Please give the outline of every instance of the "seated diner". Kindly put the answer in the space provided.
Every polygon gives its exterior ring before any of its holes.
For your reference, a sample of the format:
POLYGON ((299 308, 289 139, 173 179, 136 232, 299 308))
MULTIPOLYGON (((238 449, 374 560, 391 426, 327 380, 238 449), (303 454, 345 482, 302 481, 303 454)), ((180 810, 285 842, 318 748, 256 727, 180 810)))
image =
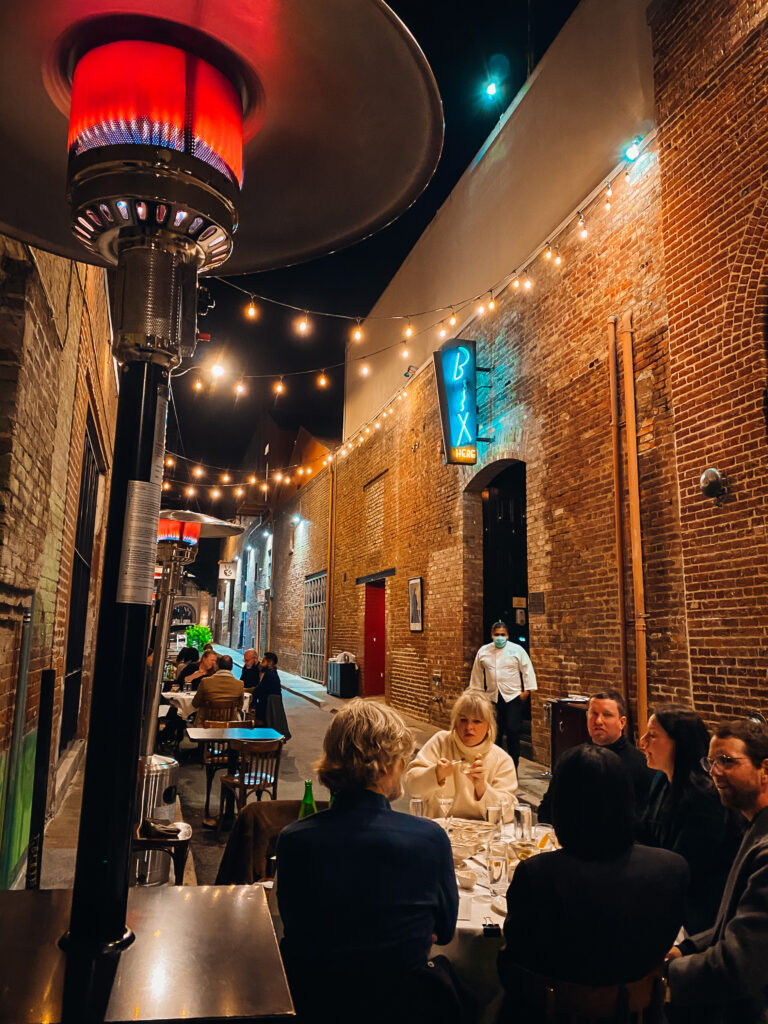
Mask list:
POLYGON ((426 816, 434 818, 440 816, 440 799, 452 798, 451 815, 467 819, 484 819, 488 806, 501 806, 508 818, 517 800, 515 794, 518 787, 517 773, 512 758, 494 743, 496 735, 496 718, 494 706, 484 693, 476 690, 466 690, 456 701, 451 712, 450 729, 437 732, 421 749, 409 765, 404 782, 409 795, 424 799, 426 816))

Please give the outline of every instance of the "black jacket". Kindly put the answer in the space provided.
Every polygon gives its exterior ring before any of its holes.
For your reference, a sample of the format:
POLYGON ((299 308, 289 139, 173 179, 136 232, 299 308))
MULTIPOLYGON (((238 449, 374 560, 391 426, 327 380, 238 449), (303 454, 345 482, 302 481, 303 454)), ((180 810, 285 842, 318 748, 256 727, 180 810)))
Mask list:
POLYGON ((610 985, 639 979, 663 961, 677 934, 682 921, 689 868, 681 856, 635 844, 619 858, 607 861, 584 861, 563 850, 539 855, 518 864, 506 895, 508 915, 504 925, 505 946, 499 956, 499 972, 503 983, 512 996, 514 989, 512 963, 553 978, 589 985, 610 985))
POLYGON ((653 782, 646 811, 639 824, 639 841, 679 853, 688 861, 691 878, 686 909, 683 923, 688 933, 694 934, 712 926, 714 921, 729 871, 739 847, 743 833, 742 820, 723 806, 716 790, 707 776, 702 775, 687 786, 675 805, 673 799, 672 788, 665 775, 659 772, 653 782))
MULTIPOLYGON (((630 780, 634 795, 636 813, 642 816, 647 803, 650 787, 655 775, 647 766, 645 756, 622 735, 617 741, 612 744, 607 745, 605 749, 611 750, 619 756, 630 780)), ((551 785, 540 802, 538 813, 538 822, 551 823, 551 785)))

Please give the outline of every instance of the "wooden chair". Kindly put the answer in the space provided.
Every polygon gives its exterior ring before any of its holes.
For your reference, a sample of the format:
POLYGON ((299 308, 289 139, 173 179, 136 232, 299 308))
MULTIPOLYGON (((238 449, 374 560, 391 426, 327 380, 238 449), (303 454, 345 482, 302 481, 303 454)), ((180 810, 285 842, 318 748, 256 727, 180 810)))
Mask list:
POLYGON ((510 976, 516 996, 510 1002, 512 1014, 509 1019, 518 1019, 518 996, 524 1006, 540 1009, 534 1019, 542 1024, 663 1024, 665 989, 661 964, 646 976, 636 981, 614 986, 586 986, 538 975, 519 967, 512 968, 510 976))
MULTIPOLYGON (((218 769, 230 767, 229 752, 229 745, 227 741, 214 740, 202 743, 203 755, 203 764, 206 774, 206 797, 204 815, 206 819, 210 817, 210 810, 209 805, 213 779, 218 769)), ((202 722, 202 728, 215 728, 228 727, 239 728, 242 724, 239 719, 235 720, 235 716, 238 711, 238 701, 227 704, 217 705, 202 705, 198 710, 198 721, 202 722)))
POLYGON ((249 740, 232 742, 232 750, 239 753, 237 769, 222 777, 217 829, 220 834, 223 813, 225 790, 234 794, 238 814, 243 810, 251 793, 256 793, 257 800, 261 800, 263 793, 268 792, 272 800, 276 800, 280 759, 282 748, 282 739, 266 741, 253 741, 249 740))
POLYGON ((134 853, 147 852, 164 852, 171 858, 174 869, 174 884, 178 886, 183 885, 183 879, 192 833, 192 828, 188 823, 180 822, 172 823, 179 827, 178 836, 152 836, 147 834, 147 823, 143 822, 134 826, 131 842, 131 848, 134 853))

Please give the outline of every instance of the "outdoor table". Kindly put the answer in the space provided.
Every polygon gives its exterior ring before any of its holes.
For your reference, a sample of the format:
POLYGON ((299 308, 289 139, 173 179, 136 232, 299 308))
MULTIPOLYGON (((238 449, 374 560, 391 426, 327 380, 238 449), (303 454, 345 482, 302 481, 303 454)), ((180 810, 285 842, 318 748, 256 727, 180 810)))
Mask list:
POLYGON ((57 943, 68 927, 72 893, 66 890, 0 891, 0 1024, 53 1024, 90 1019, 119 1024, 137 1021, 163 1024, 230 1019, 256 1021, 296 1020, 263 889, 252 886, 135 887, 128 890, 127 925, 136 932, 136 939, 122 954, 102 959, 100 969, 104 976, 103 1005, 87 1014, 71 1006, 65 1018, 62 1008, 67 986, 76 996, 89 965, 67 955, 57 943))
POLYGON ((235 740, 244 741, 265 741, 283 739, 282 734, 273 729, 265 728, 225 727, 220 728, 216 727, 207 728, 189 727, 187 731, 188 738, 194 742, 225 741, 235 740))
MULTIPOLYGON (((183 720, 185 720, 193 713, 198 710, 192 706, 192 702, 195 696, 195 691, 182 692, 164 691, 162 695, 170 704, 177 708, 183 720)), ((248 711, 250 705, 251 693, 245 692, 243 697, 242 708, 244 712, 248 711)))

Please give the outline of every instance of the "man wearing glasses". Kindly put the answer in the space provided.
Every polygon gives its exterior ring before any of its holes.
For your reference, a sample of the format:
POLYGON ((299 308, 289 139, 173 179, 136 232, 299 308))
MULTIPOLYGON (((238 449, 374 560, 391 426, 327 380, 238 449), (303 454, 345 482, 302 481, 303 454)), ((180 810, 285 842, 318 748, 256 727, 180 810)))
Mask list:
POLYGON ((755 1024, 768 1021, 768 726, 751 720, 739 720, 722 724, 716 729, 710 744, 709 755, 701 764, 710 772, 723 804, 740 812, 750 823, 728 877, 714 926, 674 946, 667 956, 667 968, 672 1012, 669 1019, 725 1024, 755 1024))

